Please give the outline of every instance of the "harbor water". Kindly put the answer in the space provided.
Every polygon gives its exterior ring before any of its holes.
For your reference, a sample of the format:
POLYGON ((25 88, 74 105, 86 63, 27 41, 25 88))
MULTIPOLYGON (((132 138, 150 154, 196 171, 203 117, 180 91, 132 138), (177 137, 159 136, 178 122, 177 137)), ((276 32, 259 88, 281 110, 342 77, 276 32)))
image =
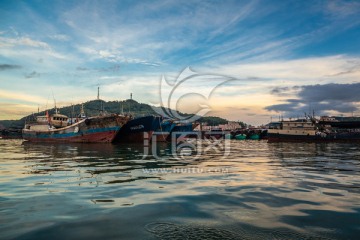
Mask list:
POLYGON ((269 143, 265 141, 244 141, 230 140, 229 148, 208 147, 206 153, 195 157, 191 152, 175 156, 170 144, 156 144, 153 154, 143 155, 147 150, 142 145, 106 144, 36 144, 15 140, 0 139, 0 239, 357 239, 360 235, 360 144, 342 143, 269 143))

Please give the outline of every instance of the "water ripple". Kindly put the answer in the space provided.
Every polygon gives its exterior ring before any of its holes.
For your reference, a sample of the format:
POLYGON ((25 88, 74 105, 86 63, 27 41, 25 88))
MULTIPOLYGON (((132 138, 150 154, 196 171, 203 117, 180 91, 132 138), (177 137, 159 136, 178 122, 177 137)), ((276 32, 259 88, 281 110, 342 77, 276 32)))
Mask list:
MULTIPOLYGON (((144 148, 140 145, 84 144, 38 144, 24 143, 18 140, 0 140, 0 230, 4 239, 21 237, 26 239, 28 234, 34 238, 39 238, 38 230, 44 236, 57 229, 48 226, 66 223, 71 234, 74 223, 80 229, 99 229, 97 216, 108 216, 108 221, 100 226, 104 228, 110 224, 120 224, 116 229, 131 231, 124 225, 126 221, 137 222, 141 219, 147 223, 145 228, 148 234, 138 233, 139 227, 132 229, 144 238, 151 236, 162 239, 334 239, 353 239, 360 235, 358 224, 360 216, 360 144, 270 143, 264 141, 231 141, 230 155, 224 156, 224 150, 213 149, 195 159, 193 155, 176 158, 173 153, 169 144, 159 144, 155 149, 158 159, 151 155, 144 155, 144 148), (121 213, 128 218, 121 222, 117 217, 121 213), (116 212, 125 209, 134 210, 128 213, 116 212)), ((77 237, 84 238, 89 235, 77 229, 77 237)), ((108 236, 120 236, 114 229, 108 236)))

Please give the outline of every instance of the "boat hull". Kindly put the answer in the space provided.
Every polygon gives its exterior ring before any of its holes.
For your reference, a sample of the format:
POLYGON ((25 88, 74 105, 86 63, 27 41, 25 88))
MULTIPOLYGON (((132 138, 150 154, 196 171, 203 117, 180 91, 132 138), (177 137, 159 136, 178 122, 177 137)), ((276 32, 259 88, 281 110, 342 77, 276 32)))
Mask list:
POLYGON ((20 128, 20 130, 16 129, 18 130, 11 130, 5 129, 1 131, 0 131, 2 139, 22 139, 22 132, 20 128))
POLYGON ((161 142, 165 142, 169 141, 170 137, 170 132, 166 132, 162 131, 164 132, 154 132, 152 137, 152 141, 161 142))
POLYGON ((360 121, 319 121, 319 124, 322 125, 328 125, 332 127, 333 128, 350 129, 360 128, 360 121))
POLYGON ((246 134, 237 134, 235 137, 236 140, 245 140, 247 138, 246 134))
POLYGON ((144 116, 146 117, 141 117, 128 121, 121 129, 116 136, 114 142, 137 143, 142 143, 146 140, 151 140, 154 131, 159 128, 161 121, 160 117, 150 116, 144 116))
POLYGON ((170 134, 173 130, 176 125, 173 121, 169 120, 163 120, 160 125, 159 129, 153 134, 152 141, 161 142, 166 142, 170 140, 170 134))
POLYGON ((23 129, 23 139, 33 142, 66 142, 89 143, 109 143, 113 141, 116 135, 120 131, 121 127, 127 120, 125 117, 115 115, 113 116, 94 117, 82 120, 79 122, 67 127, 58 129, 51 129, 43 131, 37 131, 29 129, 23 129))
POLYGON ((296 135, 284 134, 272 133, 268 133, 267 138, 268 138, 268 142, 360 142, 360 132, 355 132, 351 133, 335 133, 329 134, 325 136, 317 135, 296 135))

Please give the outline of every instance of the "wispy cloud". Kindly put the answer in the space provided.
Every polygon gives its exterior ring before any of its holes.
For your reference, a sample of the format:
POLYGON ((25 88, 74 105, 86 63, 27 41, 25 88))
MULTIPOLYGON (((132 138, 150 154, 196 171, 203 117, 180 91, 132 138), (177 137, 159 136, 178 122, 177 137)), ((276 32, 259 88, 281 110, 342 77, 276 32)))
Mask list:
POLYGON ((63 42, 70 41, 71 38, 67 35, 63 34, 56 34, 54 35, 50 35, 49 38, 60 41, 65 41, 63 42))
POLYGON ((212 69, 216 72, 233 76, 239 79, 243 79, 247 82, 254 82, 251 78, 247 80, 250 77, 261 79, 262 83, 268 84, 271 83, 275 85, 280 84, 283 86, 292 86, 300 83, 304 84, 308 83, 319 82, 325 83, 340 80, 343 82, 352 82, 360 76, 359 72, 354 70, 359 68, 360 58, 350 56, 338 55, 336 56, 306 58, 302 58, 293 60, 279 60, 256 63, 242 63, 225 65, 212 69), (336 76, 338 73, 348 73, 341 76, 336 76), (353 70, 350 73, 349 70, 353 70))
POLYGON ((16 69, 18 69, 23 68, 19 65, 11 64, 0 64, 0 71, 11 70, 16 69))
POLYGON ((48 49, 50 49, 49 45, 46 43, 42 41, 40 41, 34 40, 28 37, 12 38, 0 37, 0 46, 12 47, 21 46, 38 47, 48 49))
POLYGON ((32 78, 39 77, 41 74, 35 71, 32 72, 25 75, 25 78, 32 78))

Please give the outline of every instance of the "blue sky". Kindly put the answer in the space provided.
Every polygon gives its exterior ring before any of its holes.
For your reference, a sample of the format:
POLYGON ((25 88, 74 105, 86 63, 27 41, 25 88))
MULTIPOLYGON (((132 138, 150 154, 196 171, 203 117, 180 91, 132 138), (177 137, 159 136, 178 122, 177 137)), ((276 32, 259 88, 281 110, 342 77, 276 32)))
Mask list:
MULTIPOLYGON (((347 114, 359 112, 357 99, 343 99, 346 103, 343 109, 331 106, 336 103, 329 99, 308 98, 321 102, 309 102, 302 97, 310 86, 319 84, 325 92, 327 85, 337 84, 338 90, 358 87, 360 66, 360 1, 122 1, 11 1, 1 0, 0 5, 0 84, 0 119, 15 119, 46 107, 52 107, 52 92, 60 104, 77 103, 94 99, 100 85, 102 98, 106 100, 124 100, 132 92, 136 101, 147 103, 156 103, 159 97, 159 82, 163 74, 169 79, 174 79, 188 66, 199 74, 214 74, 234 78, 232 82, 224 84, 215 90, 210 100, 213 110, 212 115, 224 116, 232 120, 244 120, 254 124, 267 122, 271 116, 301 114, 312 104, 320 114, 347 114), (273 91, 285 88, 283 94, 273 91)), ((179 110, 187 111, 194 103, 194 98, 189 98, 179 110)), ((204 85, 198 84, 197 88, 206 87, 206 81, 202 81, 204 85)))

